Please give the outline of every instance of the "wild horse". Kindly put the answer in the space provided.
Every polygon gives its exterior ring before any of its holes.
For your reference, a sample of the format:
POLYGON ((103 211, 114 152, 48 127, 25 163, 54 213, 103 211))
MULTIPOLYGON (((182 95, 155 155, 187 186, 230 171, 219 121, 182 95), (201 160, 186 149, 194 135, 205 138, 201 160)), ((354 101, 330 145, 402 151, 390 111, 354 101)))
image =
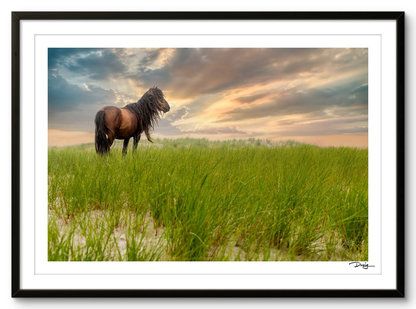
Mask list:
POLYGON ((144 131, 148 140, 153 142, 150 136, 150 129, 154 129, 155 125, 160 118, 160 114, 168 112, 170 107, 164 96, 163 91, 155 87, 151 87, 136 103, 132 103, 120 108, 113 106, 105 106, 98 111, 95 118, 95 148, 97 153, 101 155, 108 153, 112 144, 115 139, 124 139, 123 150, 123 154, 127 154, 127 149, 130 138, 134 138, 134 151, 137 147, 142 133, 144 131))

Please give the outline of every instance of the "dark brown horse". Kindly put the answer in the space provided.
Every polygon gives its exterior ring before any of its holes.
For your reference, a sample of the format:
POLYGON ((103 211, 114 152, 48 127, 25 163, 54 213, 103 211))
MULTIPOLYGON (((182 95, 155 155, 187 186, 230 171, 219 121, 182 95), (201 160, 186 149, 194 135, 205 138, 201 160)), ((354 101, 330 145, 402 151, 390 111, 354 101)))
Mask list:
POLYGON ((102 155, 108 153, 112 144, 115 139, 124 139, 123 150, 123 154, 127 154, 127 149, 130 138, 134 138, 134 151, 137 147, 142 133, 144 131, 148 140, 152 142, 149 129, 153 129, 159 118, 161 113, 165 113, 169 111, 170 107, 164 96, 163 92, 156 87, 152 87, 145 93, 137 103, 132 103, 120 108, 113 106, 105 106, 98 111, 95 118, 95 148, 97 153, 102 155))

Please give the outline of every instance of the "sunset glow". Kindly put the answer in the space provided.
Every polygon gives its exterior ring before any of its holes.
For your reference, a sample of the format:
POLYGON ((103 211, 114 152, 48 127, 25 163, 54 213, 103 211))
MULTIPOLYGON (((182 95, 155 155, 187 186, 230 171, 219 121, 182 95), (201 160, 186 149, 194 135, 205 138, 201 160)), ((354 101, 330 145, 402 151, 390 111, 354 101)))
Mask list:
POLYGON ((366 148, 368 144, 368 50, 356 48, 319 48, 315 49, 299 48, 293 49, 283 48, 249 49, 237 48, 123 49, 94 49, 50 48, 48 58, 48 79, 49 147, 94 142, 94 116, 102 106, 111 105, 122 107, 128 103, 136 102, 151 86, 158 86, 164 93, 172 109, 159 122, 152 135, 159 138, 202 137, 213 140, 260 138, 275 141, 290 139, 321 146, 349 146, 366 148))

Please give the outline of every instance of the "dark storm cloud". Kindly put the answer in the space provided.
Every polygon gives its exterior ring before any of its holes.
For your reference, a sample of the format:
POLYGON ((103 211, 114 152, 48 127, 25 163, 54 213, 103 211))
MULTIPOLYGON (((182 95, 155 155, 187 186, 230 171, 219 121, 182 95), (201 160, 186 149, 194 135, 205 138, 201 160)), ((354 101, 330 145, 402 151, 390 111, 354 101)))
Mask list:
POLYGON ((126 68, 120 59, 118 55, 110 50, 105 50, 93 53, 92 53, 85 57, 79 57, 74 59, 72 63, 65 65, 68 70, 81 75, 87 76, 92 79, 98 80, 102 80, 106 79, 111 76, 116 77, 120 75, 125 72, 126 68))
POLYGON ((183 99, 200 95, 216 93, 236 88, 265 84, 272 81, 296 79, 301 73, 318 74, 325 72, 331 72, 328 74, 335 74, 358 68, 367 67, 367 49, 275 49, 271 48, 265 49, 215 49, 209 48, 193 49, 185 48, 175 50, 166 65, 155 70, 140 71, 129 76, 137 81, 140 86, 146 87, 156 84, 164 89, 175 91, 175 97, 183 99))
POLYGON ((368 86, 367 84, 362 86, 361 86, 357 88, 352 91, 352 94, 363 94, 366 98, 368 94, 368 86))
POLYGON ((67 111, 79 107, 88 105, 105 104, 113 104, 116 100, 116 96, 113 90, 107 90, 94 85, 89 85, 84 89, 76 85, 69 84, 62 76, 50 74, 48 81, 48 102, 49 110, 53 112, 58 111, 67 111))
MULTIPOLYGON (((142 72, 142 68, 139 69, 140 72, 138 76, 137 74, 131 75, 127 75, 126 77, 135 81, 138 86, 146 88, 149 88, 155 85, 164 91, 172 89, 173 88, 167 86, 171 81, 173 77, 168 70, 164 69, 153 69, 155 70, 148 69, 144 72, 142 72)), ((176 97, 176 89, 174 89, 173 92, 176 97)))
POLYGON ((171 110, 169 113, 165 114, 164 118, 163 118, 158 121, 158 125, 155 128, 154 132, 157 133, 165 135, 180 135, 188 133, 187 131, 183 131, 174 125, 175 122, 183 119, 187 116, 189 112, 189 108, 186 106, 184 106, 176 110, 171 110))
POLYGON ((221 115, 217 122, 240 121, 244 120, 274 116, 301 115, 306 114, 313 116, 326 116, 326 109, 333 109, 333 112, 338 116, 367 115, 368 111, 368 87, 360 85, 355 81, 346 85, 345 84, 333 87, 321 88, 314 88, 300 91, 295 88, 280 92, 274 100, 263 104, 253 105, 249 108, 236 108, 221 115))
POLYGON ((158 60, 160 56, 163 52, 166 49, 160 48, 157 48, 153 49, 146 49, 145 54, 145 55, 139 62, 138 69, 142 71, 145 71, 148 66, 153 64, 156 60, 158 60))
POLYGON ((165 117, 159 120, 158 125, 158 127, 168 128, 172 127, 172 123, 181 120, 187 116, 188 114, 189 108, 185 106, 181 108, 176 110, 171 111, 165 115, 165 117))
POLYGON ((61 76, 50 73, 48 80, 48 104, 49 124, 50 128, 65 130, 69 129, 73 130, 93 132, 93 120, 98 109, 106 105, 112 105, 116 100, 116 96, 113 90, 107 90, 97 86, 88 85, 86 89, 69 83, 61 76))
MULTIPOLYGON (((319 74, 323 72, 330 74, 344 73, 358 67, 366 67, 368 55, 366 49, 281 49, 274 48, 256 49, 239 48, 227 49, 203 48, 199 49, 189 48, 174 49, 170 59, 161 66, 156 64, 165 49, 146 49, 136 64, 126 68, 127 61, 134 56, 123 53, 123 49, 49 49, 49 60, 50 68, 55 68, 59 64, 74 73, 97 80, 102 80, 111 76, 133 79, 138 86, 147 88, 156 85, 163 89, 171 92, 177 98, 183 99, 202 95, 218 93, 227 90, 268 83, 272 81, 296 79, 301 74, 319 74), (156 65, 157 69, 149 69, 151 65, 156 65)), ((249 103, 242 99, 241 103, 249 103)))
POLYGON ((242 104, 249 104, 254 102, 258 100, 259 99, 263 98, 269 94, 270 93, 262 93, 258 94, 249 96, 241 97, 240 97, 234 100, 235 101, 242 104))
POLYGON ((77 58, 85 56, 93 52, 97 52, 103 49, 89 48, 48 48, 48 69, 56 69, 58 65, 66 66, 72 58, 77 58))
POLYGON ((120 77, 125 74, 127 68, 122 61, 122 58, 125 57, 123 53, 118 53, 117 50, 108 49, 78 48, 48 48, 48 64, 49 70, 56 70, 65 69, 77 76, 80 76, 94 80, 105 80, 111 77, 120 77))

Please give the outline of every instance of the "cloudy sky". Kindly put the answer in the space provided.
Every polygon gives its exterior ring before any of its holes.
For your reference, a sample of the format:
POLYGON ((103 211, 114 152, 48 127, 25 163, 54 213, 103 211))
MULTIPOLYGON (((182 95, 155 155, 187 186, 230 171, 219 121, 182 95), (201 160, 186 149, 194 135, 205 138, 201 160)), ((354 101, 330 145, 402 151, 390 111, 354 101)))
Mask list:
POLYGON ((172 109, 166 114, 152 134, 159 138, 202 137, 215 140, 258 138, 277 141, 290 139, 325 146, 345 146, 367 147, 368 143, 368 49, 303 49, 273 48, 259 49, 225 48, 133 49, 94 49, 50 48, 48 55, 48 92, 49 146, 93 142, 94 136, 94 116, 103 105, 114 105, 120 107, 136 101, 152 86, 158 86, 164 93, 172 109))

